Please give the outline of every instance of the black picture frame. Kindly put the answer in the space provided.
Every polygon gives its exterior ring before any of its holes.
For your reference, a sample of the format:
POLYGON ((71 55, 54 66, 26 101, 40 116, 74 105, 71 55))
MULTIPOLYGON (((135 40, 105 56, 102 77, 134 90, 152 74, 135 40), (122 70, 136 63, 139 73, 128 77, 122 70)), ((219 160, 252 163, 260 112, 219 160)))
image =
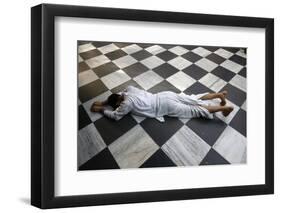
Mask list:
POLYGON ((268 18, 215 15, 187 13, 158 11, 123 9, 119 9, 96 7, 58 5, 48 4, 42 4, 31 8, 31 204, 37 207, 45 209, 50 208, 70 207, 113 204, 147 202, 206 198, 215 198, 220 197, 270 194, 274 193, 274 19, 268 18), (96 18, 118 20, 125 20, 174 23, 227 26, 232 26, 256 28, 264 28, 266 40, 265 57, 265 98, 266 102, 265 111, 266 118, 265 119, 265 184, 257 185, 232 186, 192 189, 185 189, 154 191, 119 193, 64 196, 55 197, 54 193, 55 185, 54 155, 55 131, 55 97, 54 53, 55 49, 54 38, 54 29, 55 17, 67 17, 96 18))

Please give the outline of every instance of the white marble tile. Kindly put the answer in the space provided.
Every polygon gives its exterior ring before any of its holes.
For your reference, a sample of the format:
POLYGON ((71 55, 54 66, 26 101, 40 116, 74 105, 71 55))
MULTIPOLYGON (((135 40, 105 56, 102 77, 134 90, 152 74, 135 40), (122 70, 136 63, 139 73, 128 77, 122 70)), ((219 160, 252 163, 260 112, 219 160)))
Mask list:
POLYGON ((179 166, 188 166, 199 165, 210 149, 210 146, 197 135, 190 129, 186 126, 184 126, 174 135, 163 145, 161 149, 165 152, 174 163, 179 166))
POLYGON ((110 151, 114 157, 120 168, 136 168, 140 166, 153 154, 159 149, 159 147, 142 128, 138 124, 136 126, 123 135, 111 144, 108 147, 110 151))
POLYGON ((142 65, 143 64, 150 69, 152 69, 164 63, 164 61, 158 57, 156 56, 152 56, 150 57, 149 57, 141 61, 142 65))
POLYGON ((209 72, 210 72, 215 69, 218 65, 215 63, 205 58, 203 58, 201 59, 195 63, 196 65, 209 72))
POLYGON ((184 73, 185 72, 180 71, 171 76, 166 79, 170 83, 181 91, 183 91, 189 87, 196 82, 196 80, 189 76, 184 73))
POLYGON ((148 71, 143 73, 139 75, 134 78, 133 78, 140 86, 146 90, 150 89, 151 88, 157 84, 164 80, 163 78, 156 73, 150 70, 148 71))
POLYGON ((199 81, 201 83, 208 87, 209 87, 217 81, 219 80, 219 78, 211 73, 208 73, 208 74, 201 78, 199 81))
POLYGON ((230 101, 226 99, 226 105, 233 106, 234 108, 232 112, 227 116, 226 117, 220 112, 215 113, 218 118, 223 121, 227 124, 229 124, 239 110, 240 108, 236 105, 230 101))
POLYGON ((91 70, 86 70, 88 71, 84 71, 78 74, 78 86, 80 87, 85 85, 98 79, 98 76, 91 70))
POLYGON ((103 46, 98 48, 98 50, 104 54, 106 54, 110 52, 112 52, 118 49, 120 49, 114 44, 109 44, 105 46, 103 46))
POLYGON ((165 51, 165 49, 158 45, 155 45, 151 46, 145 49, 147 51, 154 55, 158 54, 164 51, 165 51))
POLYGON ((177 55, 182 55, 188 52, 189 50, 186 49, 180 46, 176 46, 168 50, 171 52, 177 55))
POLYGON ((199 80, 199 82, 203 84, 209 88, 216 92, 220 91, 220 90, 228 83, 223 80, 219 78, 211 73, 208 73, 208 74, 204 76, 204 77, 199 80))
POLYGON ((120 85, 130 80, 131 78, 122 70, 118 70, 114 72, 102 77, 101 79, 103 83, 107 86, 107 88, 111 89, 120 85))
POLYGON ((89 68, 94 68, 104 64, 110 62, 110 61, 107 57, 103 55, 99 55, 99 56, 91 58, 87 60, 84 61, 91 67, 89 68))
POLYGON ((167 62, 171 65, 180 70, 182 70, 191 65, 192 63, 189 61, 179 56, 167 62))
POLYGON ((247 101, 245 101, 242 105, 241 107, 243 110, 247 111, 247 101))
MULTIPOLYGON (((102 117, 104 116, 101 113, 91 112, 91 109, 90 111, 92 104, 96 101, 103 101, 107 100, 107 98, 113 93, 109 90, 92 99, 84 103, 83 102, 83 106, 85 110, 89 116, 90 118, 93 122, 97 120, 102 117)), ((107 109, 111 109, 112 111, 112 108, 111 107, 107 107, 107 109)))
POLYGON ((129 66, 137 62, 138 61, 129 55, 122 57, 115 60, 113 60, 113 64, 114 63, 121 69, 129 66))
POLYGON ((230 58, 233 54, 234 56, 234 54, 224 49, 220 48, 221 49, 216 50, 214 53, 226 59, 230 58))
POLYGON ((246 53, 245 54, 244 50, 241 49, 235 54, 244 58, 247 58, 246 53))
POLYGON ((128 54, 132 54, 141 50, 143 49, 139 46, 135 44, 134 44, 127 46, 121 49, 128 54))
POLYGON ((82 57, 79 55, 78 56, 78 61, 79 63, 83 61, 82 57))
POLYGON ((86 52, 91 50, 96 49, 91 43, 86 43, 88 44, 79 45, 78 50, 79 54, 80 53, 86 52))
POLYGON ((210 51, 206 49, 201 47, 198 47, 194 49, 193 48, 192 52, 196 53, 196 54, 201 56, 204 57, 209 56, 207 55, 211 54, 211 51, 210 51))
POLYGON ((246 92, 246 86, 247 88, 246 82, 246 78, 243 77, 243 76, 236 74, 238 75, 236 75, 231 79, 229 83, 245 92, 246 92))
POLYGON ((225 80, 220 79, 209 88, 216 92, 218 92, 228 83, 224 81, 225 80))
POLYGON ((226 60, 221 64, 219 65, 235 73, 238 73, 243 67, 243 66, 234 62, 230 60, 226 60))
POLYGON ((145 118, 145 117, 131 114, 131 115, 135 120, 137 123, 141 123, 145 118))
POLYGON ((78 131, 78 166, 82 165, 84 163, 97 154, 101 151, 106 147, 106 145, 94 125, 95 124, 89 124, 89 125, 78 131))
POLYGON ((213 147, 214 149, 228 161, 233 164, 238 163, 236 164, 241 163, 245 161, 245 152, 247 147, 246 138, 236 130, 229 126, 227 126, 227 127, 217 140, 213 147))
POLYGON ((191 119, 187 118, 179 118, 180 122, 181 121, 185 124, 191 119))

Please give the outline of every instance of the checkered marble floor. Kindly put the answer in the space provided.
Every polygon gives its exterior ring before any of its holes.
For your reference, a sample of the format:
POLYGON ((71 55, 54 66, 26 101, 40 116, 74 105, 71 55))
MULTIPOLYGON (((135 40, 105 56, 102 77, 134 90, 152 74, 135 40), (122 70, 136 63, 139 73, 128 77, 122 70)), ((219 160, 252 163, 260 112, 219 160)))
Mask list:
POLYGON ((85 170, 150 167, 187 166, 227 164, 235 164, 246 163, 246 53, 246 48, 202 46, 132 43, 78 41, 78 92, 79 96, 78 105, 79 122, 78 139, 78 170, 85 170), (90 113, 90 105, 97 100, 105 100, 110 94, 119 92, 125 89, 129 84, 154 93, 167 90, 178 93, 195 94, 207 92, 218 92, 228 90, 227 103, 234 106, 234 110, 227 118, 216 112, 215 118, 211 120, 201 118, 191 119, 182 119, 165 117, 165 122, 161 123, 155 119, 141 117, 129 114, 118 121, 111 120, 98 113, 90 113))

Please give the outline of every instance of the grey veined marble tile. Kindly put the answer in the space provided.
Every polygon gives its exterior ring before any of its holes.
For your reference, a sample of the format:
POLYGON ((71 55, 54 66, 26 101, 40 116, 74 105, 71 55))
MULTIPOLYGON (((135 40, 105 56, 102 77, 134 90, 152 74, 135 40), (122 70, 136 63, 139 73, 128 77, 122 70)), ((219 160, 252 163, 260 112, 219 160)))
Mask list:
POLYGON ((242 77, 244 76, 239 75, 235 75, 231 80, 229 83, 235 86, 245 92, 246 92, 246 86, 247 88, 246 83, 246 78, 242 77))
POLYGON ((120 167, 121 168, 136 168, 140 166, 154 153, 159 149, 159 147, 142 128, 138 124, 136 126, 116 140, 116 141, 109 145, 109 149, 112 154, 120 167))
POLYGON ((114 72, 102 77, 101 79, 104 84, 110 89, 111 89, 120 85, 130 80, 130 77, 122 70, 118 70, 114 72))
POLYGON ((232 164, 239 163, 246 163, 246 154, 247 146, 246 139, 244 136, 234 129, 232 127, 228 126, 218 139, 214 145, 213 148, 221 155, 232 164))
POLYGON ((162 149, 176 165, 181 166, 188 166, 199 165, 202 160, 206 155, 210 149, 210 146, 197 135, 190 129, 186 126, 183 126, 175 135, 170 138, 168 142, 165 143, 162 147, 162 149))
POLYGON ((97 154, 101 151, 106 147, 106 145, 95 127, 94 124, 89 124, 89 125, 78 131, 78 166, 82 165, 84 163, 97 154))

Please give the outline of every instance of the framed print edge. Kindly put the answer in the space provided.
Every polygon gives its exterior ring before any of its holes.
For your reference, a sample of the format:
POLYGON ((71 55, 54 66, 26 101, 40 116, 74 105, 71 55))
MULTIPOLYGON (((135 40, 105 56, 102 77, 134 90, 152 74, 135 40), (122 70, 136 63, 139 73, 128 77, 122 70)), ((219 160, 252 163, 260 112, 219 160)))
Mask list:
POLYGON ((37 207, 45 209, 52 208, 99 205, 145 202, 150 202, 176 200, 206 198, 268 194, 274 193, 274 91, 274 20, 267 18, 261 18, 229 16, 183 13, 157 11, 135 10, 91 7, 42 4, 31 8, 31 204, 37 207), (78 17, 144 21, 211 25, 252 27, 265 28, 266 32, 265 36, 266 40, 266 65, 265 69, 266 75, 265 83, 266 87, 266 92, 265 157, 265 184, 257 185, 236 186, 192 189, 184 189, 153 191, 118 193, 64 196, 55 196, 54 190, 56 185, 54 180, 55 172, 54 152, 55 116, 54 99, 55 94, 54 77, 54 16, 78 17))

